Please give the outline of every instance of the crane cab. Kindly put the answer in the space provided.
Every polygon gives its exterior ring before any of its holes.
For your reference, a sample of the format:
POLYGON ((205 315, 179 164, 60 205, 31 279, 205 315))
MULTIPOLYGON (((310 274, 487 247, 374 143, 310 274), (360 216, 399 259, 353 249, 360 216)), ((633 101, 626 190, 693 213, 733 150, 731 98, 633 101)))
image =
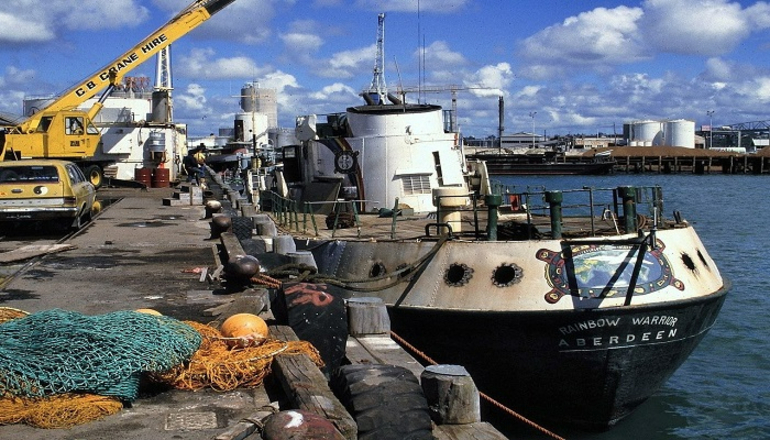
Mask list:
POLYGON ((35 115, 39 122, 35 128, 30 127, 30 131, 12 130, 5 135, 5 143, 4 148, 6 156, 18 158, 31 158, 35 157, 81 159, 93 156, 100 142, 100 131, 94 126, 87 112, 77 111, 57 111, 49 114, 35 115))

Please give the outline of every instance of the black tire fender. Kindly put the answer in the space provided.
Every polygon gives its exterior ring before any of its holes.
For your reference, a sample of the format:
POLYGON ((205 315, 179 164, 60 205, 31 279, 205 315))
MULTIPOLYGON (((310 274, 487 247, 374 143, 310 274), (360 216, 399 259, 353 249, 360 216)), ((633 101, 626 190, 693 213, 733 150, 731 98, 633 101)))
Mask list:
POLYGON ((244 240, 252 238, 253 228, 253 220, 249 217, 237 216, 231 217, 232 225, 232 231, 235 236, 240 240, 244 240))
POLYGON ((426 440, 433 439, 431 421, 428 405, 417 378, 407 369, 400 366, 377 364, 345 365, 335 371, 330 382, 331 388, 358 424, 359 440, 426 440))

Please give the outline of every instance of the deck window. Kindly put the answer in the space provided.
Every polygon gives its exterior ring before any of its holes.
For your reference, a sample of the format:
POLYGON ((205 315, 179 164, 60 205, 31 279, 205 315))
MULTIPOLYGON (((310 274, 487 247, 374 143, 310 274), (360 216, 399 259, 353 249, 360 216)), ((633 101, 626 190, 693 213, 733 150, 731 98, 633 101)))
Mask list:
POLYGON ((401 178, 403 186, 403 193, 406 195, 427 194, 431 194, 430 177, 429 175, 402 175, 401 178))

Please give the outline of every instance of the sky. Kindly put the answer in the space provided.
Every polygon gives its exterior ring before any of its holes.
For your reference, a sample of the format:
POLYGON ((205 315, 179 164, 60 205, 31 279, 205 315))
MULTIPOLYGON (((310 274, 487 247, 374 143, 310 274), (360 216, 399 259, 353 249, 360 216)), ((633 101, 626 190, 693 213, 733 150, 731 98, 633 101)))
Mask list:
MULTIPOLYGON (((248 83, 277 90, 279 126, 293 128, 297 115, 334 113, 364 103, 358 94, 371 85, 375 63, 378 13, 385 13, 384 78, 390 91, 407 90, 406 101, 436 104, 451 108, 451 88, 456 90, 458 121, 463 135, 481 137, 498 134, 498 96, 504 96, 504 133, 586 134, 622 132, 622 123, 638 120, 691 119, 699 126, 770 120, 770 2, 759 1, 697 0, 594 1, 548 0, 237 0, 172 45, 172 71, 175 120, 188 124, 190 136, 206 135, 232 126, 241 87, 248 83)), ((23 98, 55 97, 133 47, 190 3, 186 0, 5 0, 0 3, 0 113, 21 115, 23 98)), ((134 69, 128 75, 155 78, 154 58, 134 69)))

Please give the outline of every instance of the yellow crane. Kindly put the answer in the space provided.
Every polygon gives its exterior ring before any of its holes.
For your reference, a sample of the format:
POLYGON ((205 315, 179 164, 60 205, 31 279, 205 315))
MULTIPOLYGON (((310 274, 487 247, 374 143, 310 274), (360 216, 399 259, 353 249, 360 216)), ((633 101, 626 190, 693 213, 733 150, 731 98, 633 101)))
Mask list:
POLYGON ((92 122, 113 88, 120 84, 127 73, 206 21, 217 12, 236 0, 195 0, 183 10, 132 48, 74 86, 55 99, 39 111, 0 133, 0 160, 31 158, 51 158, 72 160, 82 167, 92 183, 101 184, 103 164, 91 161, 100 143, 100 132, 92 122), (104 90, 98 101, 87 111, 77 110, 77 107, 104 90))

